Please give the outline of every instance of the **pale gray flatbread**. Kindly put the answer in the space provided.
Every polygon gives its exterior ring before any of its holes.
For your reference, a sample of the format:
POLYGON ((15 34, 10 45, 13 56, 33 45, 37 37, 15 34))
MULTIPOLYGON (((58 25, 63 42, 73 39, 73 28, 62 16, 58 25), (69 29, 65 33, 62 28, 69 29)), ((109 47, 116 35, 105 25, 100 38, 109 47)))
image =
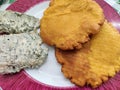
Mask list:
POLYGON ((11 33, 12 34, 16 34, 21 33, 28 32, 38 29, 40 26, 39 19, 32 16, 31 16, 24 14, 16 12, 10 11, 0 11, 0 33, 3 32, 11 33))
POLYGON ((28 68, 34 68, 38 67, 44 63, 46 59, 48 53, 48 49, 47 48, 43 48, 41 47, 42 43, 42 41, 39 35, 37 34, 39 33, 36 33, 32 31, 33 32, 26 33, 16 34, 4 35, 0 36, 0 73, 4 74, 11 73, 19 72, 21 69, 28 68))

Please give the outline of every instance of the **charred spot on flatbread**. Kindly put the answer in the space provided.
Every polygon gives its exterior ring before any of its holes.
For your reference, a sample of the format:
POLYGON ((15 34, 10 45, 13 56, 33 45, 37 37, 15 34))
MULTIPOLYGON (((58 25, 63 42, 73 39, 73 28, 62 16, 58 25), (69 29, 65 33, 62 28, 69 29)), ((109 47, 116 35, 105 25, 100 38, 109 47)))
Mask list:
POLYGON ((62 66, 62 71, 67 78, 71 80, 71 82, 72 82, 79 86, 90 85, 94 88, 95 88, 101 85, 101 84, 109 79, 109 77, 113 77, 116 73, 116 72, 120 71, 120 35, 118 31, 110 24, 107 22, 105 22, 103 26, 101 28, 100 32, 92 37, 90 41, 85 44, 84 45, 82 49, 78 50, 65 51, 58 49, 56 49, 56 57, 58 61, 62 66))

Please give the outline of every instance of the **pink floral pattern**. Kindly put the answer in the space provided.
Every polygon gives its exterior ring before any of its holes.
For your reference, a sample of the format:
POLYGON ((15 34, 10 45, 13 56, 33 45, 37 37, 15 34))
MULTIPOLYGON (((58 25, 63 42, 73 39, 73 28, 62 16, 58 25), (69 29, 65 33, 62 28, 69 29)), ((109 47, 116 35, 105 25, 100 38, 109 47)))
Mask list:
POLYGON ((12 5, 7 8, 7 10, 11 10, 23 13, 28 10, 33 6, 37 4, 38 3, 40 3, 44 1, 48 1, 46 0, 17 0, 17 1, 12 4, 12 5))

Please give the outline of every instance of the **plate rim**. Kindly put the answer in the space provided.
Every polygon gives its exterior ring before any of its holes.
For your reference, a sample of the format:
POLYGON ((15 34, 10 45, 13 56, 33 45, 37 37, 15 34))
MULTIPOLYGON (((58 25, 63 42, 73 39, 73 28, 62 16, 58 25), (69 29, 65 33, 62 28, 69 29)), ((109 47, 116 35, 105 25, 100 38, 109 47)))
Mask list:
MULTIPOLYGON (((59 90, 71 90, 71 89, 74 89, 75 90, 75 89, 78 90, 78 89, 81 89, 80 88, 76 86, 74 87, 72 86, 72 87, 58 87, 58 86, 51 86, 51 85, 47 85, 48 84, 43 83, 31 77, 28 73, 25 72, 25 70, 23 70, 19 73, 17 75, 21 73, 23 73, 26 77, 29 78, 32 82, 38 83, 39 85, 42 85, 45 86, 47 89, 50 89, 51 88, 52 90, 54 89, 54 90, 58 90, 59 89, 59 90), (52 88, 53 88, 53 89, 52 88)), ((21 7, 22 3, 24 4, 23 1, 25 1, 25 0, 17 0, 17 3, 15 2, 8 7, 7 10, 11 10, 12 9, 13 10, 15 8, 15 11, 20 11, 16 9, 16 7, 15 7, 17 5, 19 6, 20 5, 21 7), (22 3, 20 3, 22 1, 22 3)), ((37 5, 37 3, 33 5, 30 6, 29 4, 29 6, 28 9, 24 10, 23 12, 25 12, 26 10, 29 10, 31 8, 31 6, 37 5)), ((48 1, 48 0, 34 0, 34 1, 37 1, 37 2, 40 1, 40 3, 44 1, 48 1)), ((101 0, 101 2, 103 2, 106 3, 108 5, 104 0, 101 0)), ((109 7, 111 7, 111 9, 113 9, 110 5, 109 7)), ((3 77, 3 76, 0 76, 0 79, 1 79, 1 77, 3 77)), ((26 1, 30 1, 30 0, 26 0, 26 1)), ((116 11, 114 10, 115 13, 116 11)), ((12 76, 10 75, 10 76, 12 76)), ((98 0, 97 1, 98 1, 98 0)), ((15 76, 15 75, 14 75, 15 76)), ((9 77, 10 78, 10 77, 9 77)), ((44 88, 45 89, 45 88, 44 88)), ((29 89, 30 90, 30 89, 29 89)), ((32 90, 32 89, 31 90, 32 90)))

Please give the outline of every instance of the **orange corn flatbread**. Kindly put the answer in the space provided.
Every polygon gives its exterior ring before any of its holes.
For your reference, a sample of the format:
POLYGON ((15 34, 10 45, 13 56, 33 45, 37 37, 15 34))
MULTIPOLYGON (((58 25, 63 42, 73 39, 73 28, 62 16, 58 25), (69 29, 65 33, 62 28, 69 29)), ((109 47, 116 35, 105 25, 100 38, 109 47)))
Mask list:
POLYGON ((98 87, 100 85, 104 82, 108 80, 108 77, 113 77, 116 73, 116 72, 120 71, 120 35, 118 31, 110 24, 107 22, 105 22, 100 31, 98 34, 94 35, 88 43, 84 44, 83 48, 79 50, 64 51, 59 49, 56 49, 56 56, 58 61, 62 66, 62 71, 67 78, 71 80, 71 82, 72 82, 79 86, 90 85, 94 88, 98 87))
POLYGON ((42 37, 43 41, 49 45, 52 45, 63 50, 81 49, 83 43, 87 42, 89 39, 89 35, 98 33, 102 24, 104 23, 104 16, 103 11, 99 5, 93 0, 52 0, 49 7, 45 10, 44 15, 41 20, 40 27, 41 31, 40 32, 40 36, 42 37))

